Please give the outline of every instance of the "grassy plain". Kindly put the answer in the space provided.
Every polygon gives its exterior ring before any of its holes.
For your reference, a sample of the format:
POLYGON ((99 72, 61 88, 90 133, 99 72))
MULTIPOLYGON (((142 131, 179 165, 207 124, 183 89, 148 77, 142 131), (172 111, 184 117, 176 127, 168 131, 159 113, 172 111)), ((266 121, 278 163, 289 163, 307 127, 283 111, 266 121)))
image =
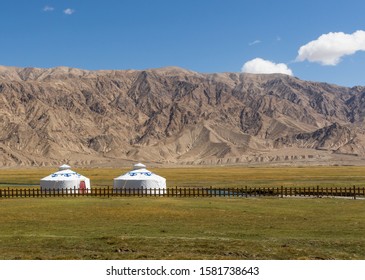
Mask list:
POLYGON ((365 259, 365 200, 331 199, 282 199, 278 198, 242 199, 212 198, 92 198, 0 199, 0 259, 280 259, 365 259))
MULTIPOLYGON (((207 187, 211 186, 216 187, 242 187, 246 186, 253 187, 277 187, 281 186, 290 187, 292 186, 311 187, 318 185, 322 187, 351 186, 365 186, 365 166, 341 166, 319 167, 249 167, 232 166, 230 167, 195 167, 173 168, 151 168, 150 170, 166 178, 168 187, 181 187, 188 186, 207 187)), ((39 180, 51 173, 58 170, 54 168, 30 168, 28 169, 0 169, 0 186, 10 186, 39 185, 39 180)), ((90 178, 92 186, 112 186, 114 178, 128 171, 130 169, 94 168, 74 168, 74 170, 90 178)))
MULTIPOLYGON (((40 198, 0 199, 0 259, 365 259, 365 200, 294 198, 242 198, 229 199, 225 198, 108 198, 40 198)), ((211 186, 215 187, 268 186, 361 186, 365 186, 365 167, 262 167, 160 168, 151 170, 167 178, 168 187, 181 186, 211 186)), ((35 169, 0 169, 0 187, 33 185, 37 187, 41 178, 56 170, 48 168, 35 169)), ((90 178, 93 186, 111 186, 113 178, 129 170, 101 168, 75 168, 74 170, 90 178)))

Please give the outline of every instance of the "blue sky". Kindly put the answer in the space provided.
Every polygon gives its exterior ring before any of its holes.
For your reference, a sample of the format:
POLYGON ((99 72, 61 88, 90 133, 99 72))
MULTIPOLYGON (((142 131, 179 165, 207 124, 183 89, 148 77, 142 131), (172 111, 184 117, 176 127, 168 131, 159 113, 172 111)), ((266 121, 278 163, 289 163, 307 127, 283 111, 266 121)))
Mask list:
POLYGON ((304 80, 325 82, 348 86, 365 85, 364 67, 365 63, 365 1, 359 0, 286 0, 113 0, 97 1, 93 0, 14 0, 1 2, 0 11, 0 65, 26 67, 47 67, 66 66, 92 70, 105 69, 144 69, 168 66, 177 66, 203 73, 222 72, 281 72, 293 75, 304 80))

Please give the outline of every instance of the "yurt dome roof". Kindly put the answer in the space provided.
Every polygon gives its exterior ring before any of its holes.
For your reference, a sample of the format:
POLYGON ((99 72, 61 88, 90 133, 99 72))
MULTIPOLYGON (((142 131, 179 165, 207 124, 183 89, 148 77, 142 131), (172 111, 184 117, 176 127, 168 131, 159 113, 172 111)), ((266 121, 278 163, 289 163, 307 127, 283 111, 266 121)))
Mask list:
POLYGON ((65 164, 60 166, 58 171, 51 174, 50 175, 43 178, 40 180, 49 180, 53 181, 66 180, 79 180, 86 179, 88 178, 84 176, 70 169, 72 168, 68 165, 65 164))
POLYGON ((146 169, 145 165, 141 163, 138 163, 133 166, 133 170, 130 171, 114 179, 114 188, 144 188, 148 189, 155 188, 166 188, 166 179, 146 169))
POLYGON ((138 164, 134 164, 133 169, 134 170, 143 169, 147 168, 145 167, 147 166, 141 163, 136 163, 138 164))
POLYGON ((64 164, 59 167, 59 171, 70 169, 71 169, 71 166, 67 165, 68 164, 64 164))

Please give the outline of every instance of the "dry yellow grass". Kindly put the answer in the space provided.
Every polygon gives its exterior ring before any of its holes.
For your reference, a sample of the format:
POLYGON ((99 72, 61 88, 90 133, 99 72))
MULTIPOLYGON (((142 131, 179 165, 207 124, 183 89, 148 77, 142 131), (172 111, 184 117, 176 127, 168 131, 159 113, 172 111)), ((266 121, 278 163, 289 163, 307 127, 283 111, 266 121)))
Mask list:
MULTIPOLYGON (((319 186, 323 187, 348 186, 365 186, 365 167, 361 166, 340 166, 318 167, 256 167, 252 168, 237 166, 232 167, 197 167, 175 168, 151 168, 152 171, 166 178, 168 187, 182 187, 187 186, 212 187, 242 187, 246 186, 253 187, 275 187, 282 186, 289 187, 293 186, 308 187, 319 186)), ((57 168, 29 168, 27 169, 0 169, 0 186, 39 185, 40 179, 57 170, 57 168)), ((92 186, 112 186, 114 178, 128 171, 130 169, 102 168, 74 168, 74 170, 90 178, 92 186)))
MULTIPOLYGON (((7 259, 333 259, 361 259, 365 258, 364 220, 364 200, 332 199, 320 199, 238 198, 234 199, 220 198, 90 198, 54 198, 2 199, 0 205, 2 231, 0 235, 0 259, 7 259)), ((264 186, 340 186, 365 186, 365 167, 266 167, 247 168, 238 167, 160 168, 150 168, 154 172, 167 178, 168 187, 181 186, 211 186, 215 187, 264 186)), ((16 186, 39 184, 39 179, 57 170, 52 168, 0 169, 0 183, 16 186)), ((74 168, 74 170, 90 178, 93 186, 110 186, 114 177, 129 171, 125 169, 96 168, 74 168)))
POLYGON ((85 198, 12 199, 0 200, 0 223, 2 227, 0 234, 0 259, 365 259, 365 223, 364 200, 330 199, 290 199, 268 198, 255 199, 199 198, 85 198))

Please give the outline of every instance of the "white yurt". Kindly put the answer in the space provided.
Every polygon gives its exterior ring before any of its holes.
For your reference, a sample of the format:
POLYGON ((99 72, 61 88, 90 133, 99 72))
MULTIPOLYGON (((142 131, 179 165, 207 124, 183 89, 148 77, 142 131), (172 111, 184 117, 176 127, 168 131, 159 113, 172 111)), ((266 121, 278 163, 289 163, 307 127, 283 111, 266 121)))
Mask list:
POLYGON ((75 191, 81 193, 90 191, 90 179, 71 170, 71 166, 65 164, 60 166, 58 171, 45 177, 40 180, 40 184, 41 190, 65 189, 69 192, 73 193, 75 191))
POLYGON ((132 170, 114 179, 114 188, 117 192, 119 188, 120 189, 126 189, 138 191, 143 190, 143 193, 151 193, 164 194, 166 190, 166 179, 158 175, 151 172, 151 171, 147 170, 145 164, 138 163, 134 165, 133 170, 132 170))

